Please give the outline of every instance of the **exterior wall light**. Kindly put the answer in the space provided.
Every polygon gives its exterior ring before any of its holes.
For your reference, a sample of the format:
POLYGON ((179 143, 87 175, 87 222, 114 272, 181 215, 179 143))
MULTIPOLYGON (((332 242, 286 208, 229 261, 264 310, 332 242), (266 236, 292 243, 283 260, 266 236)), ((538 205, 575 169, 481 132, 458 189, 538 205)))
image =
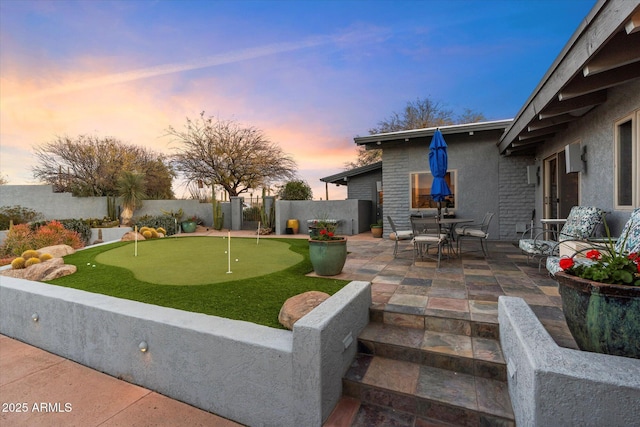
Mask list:
POLYGON ((33 313, 31 317, 31 318, 33 321, 34 322, 38 322, 39 318, 39 317, 38 313, 33 313))
POLYGON ((141 341, 138 347, 139 347, 139 350, 143 353, 147 352, 148 348, 148 343, 147 345, 146 341, 141 341))

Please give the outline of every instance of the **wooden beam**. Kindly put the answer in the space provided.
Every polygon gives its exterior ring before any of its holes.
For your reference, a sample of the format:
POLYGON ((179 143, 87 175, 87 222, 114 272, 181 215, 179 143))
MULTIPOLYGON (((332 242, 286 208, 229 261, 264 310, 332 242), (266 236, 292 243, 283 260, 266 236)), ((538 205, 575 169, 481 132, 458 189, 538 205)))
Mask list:
POLYGON ((626 22, 625 29, 628 35, 629 34, 640 31, 640 9, 634 12, 627 23, 626 22))
POLYGON ((640 61, 587 77, 576 77, 562 89, 557 98, 561 101, 615 86, 628 82, 635 79, 640 78, 640 61))
POLYGON ((531 132, 521 133, 518 137, 518 141, 522 141, 544 136, 552 135, 559 131, 564 130, 567 126, 566 122, 552 126, 548 127, 531 132))
POLYGON ((556 116, 541 120, 533 121, 527 126, 527 131, 530 132, 554 126, 559 124, 566 123, 576 120, 580 116, 569 114, 564 114, 562 115, 556 116))
POLYGON ((620 31, 607 43, 604 48, 591 59, 583 68, 583 76, 587 77, 598 73, 614 69, 631 63, 640 61, 640 32, 633 33, 628 35, 625 31, 620 31))
POLYGON ((556 99, 545 108, 537 115, 540 120, 569 113, 579 112, 588 108, 590 109, 607 101, 607 90, 602 90, 600 91, 562 101, 556 99))

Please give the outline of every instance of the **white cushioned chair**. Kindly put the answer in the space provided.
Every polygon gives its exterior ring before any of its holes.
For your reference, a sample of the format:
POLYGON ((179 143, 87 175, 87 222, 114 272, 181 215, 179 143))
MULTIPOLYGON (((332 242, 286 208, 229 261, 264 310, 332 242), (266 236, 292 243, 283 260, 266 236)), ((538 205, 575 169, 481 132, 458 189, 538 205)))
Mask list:
POLYGON ((481 247, 485 258, 488 256, 488 249, 485 245, 485 242, 489 236, 488 231, 489 226, 494 215, 495 214, 490 212, 485 214, 482 222, 478 224, 474 224, 462 225, 454 229, 457 241, 457 251, 460 255, 461 247, 461 240, 471 238, 480 240, 481 247))
POLYGON ((390 216, 387 216, 388 221, 392 229, 392 232, 389 237, 395 241, 394 252, 394 259, 397 255, 398 245, 399 240, 411 240, 413 237, 413 231, 409 230, 398 230, 394 222, 390 216))

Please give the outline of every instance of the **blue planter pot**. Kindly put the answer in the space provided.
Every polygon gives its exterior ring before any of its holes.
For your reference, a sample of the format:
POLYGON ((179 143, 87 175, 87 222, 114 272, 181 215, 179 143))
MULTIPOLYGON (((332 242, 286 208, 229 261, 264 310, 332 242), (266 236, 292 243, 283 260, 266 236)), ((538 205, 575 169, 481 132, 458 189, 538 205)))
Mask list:
POLYGON ((183 232, 188 233, 192 233, 196 231, 197 223, 193 221, 183 221, 181 224, 183 232))
POLYGON ((581 350, 640 359, 640 287, 599 283, 560 272, 555 276, 559 286, 559 292, 562 298, 563 310, 569 328, 576 342, 581 350))
POLYGON ((347 251, 346 244, 347 240, 344 238, 339 240, 326 240, 328 241, 309 240, 309 249, 310 259, 316 274, 320 276, 333 276, 339 274, 342 270, 346 261, 347 251))

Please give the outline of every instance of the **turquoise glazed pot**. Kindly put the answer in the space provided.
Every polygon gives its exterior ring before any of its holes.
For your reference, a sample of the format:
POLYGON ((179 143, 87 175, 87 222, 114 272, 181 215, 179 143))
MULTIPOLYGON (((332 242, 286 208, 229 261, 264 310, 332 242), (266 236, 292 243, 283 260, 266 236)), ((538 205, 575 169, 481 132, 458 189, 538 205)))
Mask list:
POLYGON ((316 274, 320 276, 333 276, 339 274, 342 270, 346 261, 347 253, 346 246, 347 238, 337 240, 329 240, 323 241, 313 240, 309 239, 309 249, 310 259, 316 274))
POLYGON ((196 231, 197 223, 193 221, 185 221, 181 223, 181 224, 183 232, 188 233, 192 233, 196 231))
POLYGON ((555 276, 559 286, 559 290, 562 300, 564 314, 569 328, 576 342, 581 350, 640 359, 640 287, 608 284, 587 280, 561 272, 555 276))

